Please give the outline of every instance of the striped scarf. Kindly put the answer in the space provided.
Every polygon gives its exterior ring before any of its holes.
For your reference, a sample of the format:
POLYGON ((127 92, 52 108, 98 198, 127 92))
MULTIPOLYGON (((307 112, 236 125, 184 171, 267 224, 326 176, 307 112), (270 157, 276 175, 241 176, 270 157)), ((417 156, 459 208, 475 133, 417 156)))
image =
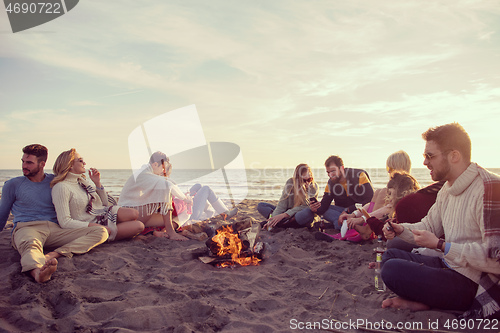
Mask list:
POLYGON ((98 224, 109 227, 111 230, 109 240, 114 240, 116 233, 117 213, 113 213, 112 207, 117 205, 116 201, 111 195, 107 194, 108 205, 96 208, 94 205, 95 201, 100 199, 95 189, 87 182, 80 178, 78 178, 78 182, 81 187, 85 190, 89 199, 88 203, 86 207, 86 212, 94 216, 96 216, 98 224))
MULTIPOLYGON (((487 245, 488 258, 495 259, 500 263, 500 176, 489 172, 478 166, 478 171, 484 183, 484 196, 483 200, 484 208, 483 213, 486 247, 487 245)), ((495 318, 500 319, 500 276, 483 272, 480 279, 477 293, 471 308, 459 317, 464 319, 475 318, 485 318, 490 319, 495 318)))

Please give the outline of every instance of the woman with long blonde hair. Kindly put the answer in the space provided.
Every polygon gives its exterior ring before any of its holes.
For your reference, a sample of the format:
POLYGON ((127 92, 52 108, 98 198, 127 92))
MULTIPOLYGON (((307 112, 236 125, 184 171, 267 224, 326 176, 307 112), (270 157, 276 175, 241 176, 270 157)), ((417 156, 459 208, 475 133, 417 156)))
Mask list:
POLYGON ((274 227, 301 227, 300 221, 310 218, 307 216, 302 216, 301 211, 307 208, 312 197, 313 201, 317 200, 318 192, 318 186, 315 181, 310 167, 306 164, 299 164, 296 167, 292 178, 288 179, 285 185, 280 199, 277 206, 264 202, 259 203, 257 207, 260 214, 264 216, 267 220, 264 227, 270 229, 274 227))
POLYGON ((90 180, 95 184, 93 186, 85 176, 85 163, 82 157, 73 148, 61 153, 55 161, 53 169, 55 176, 51 183, 52 191, 52 199, 56 212, 58 221, 61 228, 79 228, 97 225, 102 225, 108 230, 109 236, 108 240, 118 240, 133 237, 144 229, 143 223, 137 220, 138 214, 137 210, 117 206, 115 201, 105 190, 100 181, 100 172, 92 167, 88 172, 90 180))

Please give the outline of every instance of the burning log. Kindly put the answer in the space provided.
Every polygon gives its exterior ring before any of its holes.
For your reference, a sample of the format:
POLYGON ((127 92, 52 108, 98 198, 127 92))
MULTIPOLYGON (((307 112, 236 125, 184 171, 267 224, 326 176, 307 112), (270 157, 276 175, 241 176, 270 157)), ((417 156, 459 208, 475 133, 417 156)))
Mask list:
POLYGON ((254 247, 253 252, 259 259, 263 259, 263 253, 265 249, 265 244, 262 242, 257 242, 254 247))
POLYGON ((249 217, 241 221, 233 222, 232 227, 234 231, 239 232, 246 229, 251 228, 254 223, 255 225, 255 221, 253 218, 249 217))
POLYGON ((205 242, 206 245, 213 255, 217 255, 219 253, 220 247, 218 242, 216 242, 210 238, 205 242))
POLYGON ((209 254, 209 250, 204 246, 198 246, 193 248, 189 248, 184 252, 182 252, 181 257, 185 260, 197 259, 201 257, 206 256, 209 254))
POLYGON ((247 233, 241 233, 239 236, 240 239, 242 244, 242 248, 241 251, 243 252, 249 249, 250 247, 250 242, 246 234, 247 233))
POLYGON ((256 241, 260 228, 260 224, 255 224, 239 232, 234 230, 243 224, 240 224, 235 227, 231 225, 227 225, 217 229, 217 234, 206 241, 206 245, 212 254, 212 257, 202 257, 198 258, 203 262, 223 267, 238 265, 244 266, 251 265, 258 265, 258 262, 262 260, 262 253, 264 249, 263 242, 257 246, 256 241), (257 253, 253 252, 257 249, 257 253))
POLYGON ((248 241, 248 248, 253 249, 254 246, 259 234, 261 228, 259 223, 255 223, 249 228, 241 231, 240 234, 240 238, 242 238, 248 241))
POLYGON ((190 239, 192 239, 200 241, 206 240, 208 237, 208 236, 205 232, 195 233, 192 232, 188 230, 182 230, 181 234, 186 237, 190 239))
POLYGON ((211 238, 207 239, 206 245, 215 256, 221 256, 228 251, 223 250, 230 246, 230 241, 238 237, 238 233, 234 231, 230 225, 228 226, 224 226, 217 229, 217 235, 211 238))

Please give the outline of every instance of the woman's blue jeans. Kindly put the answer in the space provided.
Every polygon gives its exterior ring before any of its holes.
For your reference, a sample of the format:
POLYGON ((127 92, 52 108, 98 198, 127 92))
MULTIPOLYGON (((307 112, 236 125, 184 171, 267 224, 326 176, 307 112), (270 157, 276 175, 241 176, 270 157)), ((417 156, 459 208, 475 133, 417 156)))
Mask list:
POLYGON ((399 296, 405 299, 425 304, 431 307, 440 309, 465 311, 469 309, 475 297, 477 291, 478 285, 470 279, 450 268, 445 264, 441 258, 427 256, 416 254, 398 249, 393 248, 387 250, 383 256, 381 276, 387 287, 399 296))
MULTIPOLYGON (((315 214, 308 207, 298 212, 294 215, 296 220, 298 224, 305 226, 310 224, 313 222, 315 214)), ((338 222, 338 218, 344 209, 343 207, 335 206, 332 205, 323 215, 326 220, 334 224, 335 228, 340 229, 338 222)), ((260 202, 257 207, 258 212, 264 217, 268 219, 270 214, 271 214, 277 206, 264 202, 260 202)))
POLYGON ((209 186, 202 186, 199 184, 195 184, 190 190, 190 195, 194 195, 191 219, 195 220, 199 220, 201 215, 207 207, 207 203, 212 203, 218 200, 217 196, 209 186))

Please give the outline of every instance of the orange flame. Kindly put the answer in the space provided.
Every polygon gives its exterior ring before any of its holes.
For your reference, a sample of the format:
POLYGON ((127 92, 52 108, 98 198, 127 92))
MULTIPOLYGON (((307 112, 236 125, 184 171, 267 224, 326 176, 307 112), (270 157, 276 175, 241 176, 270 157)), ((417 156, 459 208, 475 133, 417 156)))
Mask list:
POLYGON ((234 264, 238 264, 242 266, 254 265, 258 265, 258 261, 262 261, 254 255, 247 257, 240 257, 241 251, 243 246, 238 234, 233 232, 232 226, 223 226, 221 230, 218 230, 216 235, 211 239, 218 244, 219 248, 217 255, 220 256, 231 255, 231 261, 219 263, 219 267, 226 267, 230 266, 234 264))

